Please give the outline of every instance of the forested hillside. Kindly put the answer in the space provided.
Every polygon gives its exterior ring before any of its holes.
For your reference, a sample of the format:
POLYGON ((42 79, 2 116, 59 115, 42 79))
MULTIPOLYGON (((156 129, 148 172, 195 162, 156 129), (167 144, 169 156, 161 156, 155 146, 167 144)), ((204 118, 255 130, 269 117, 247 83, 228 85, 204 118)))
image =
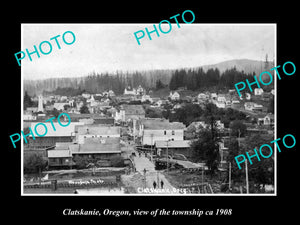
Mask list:
POLYGON ((52 78, 41 80, 24 80, 24 92, 26 91, 31 96, 37 95, 43 93, 51 92, 55 91, 56 94, 65 95, 76 95, 83 92, 98 93, 111 89, 117 94, 122 94, 126 86, 136 87, 141 84, 145 89, 156 88, 158 82, 164 85, 168 85, 171 90, 174 90, 179 87, 185 87, 190 90, 197 90, 205 87, 228 88, 234 88, 234 83, 247 79, 252 80, 254 75, 259 75, 260 72, 268 70, 273 67, 273 63, 269 62, 267 63, 260 61, 242 59, 240 60, 232 60, 213 65, 208 65, 195 68, 185 68, 173 70, 154 70, 127 72, 119 71, 113 74, 103 73, 94 73, 77 78, 70 77, 66 78, 52 78))

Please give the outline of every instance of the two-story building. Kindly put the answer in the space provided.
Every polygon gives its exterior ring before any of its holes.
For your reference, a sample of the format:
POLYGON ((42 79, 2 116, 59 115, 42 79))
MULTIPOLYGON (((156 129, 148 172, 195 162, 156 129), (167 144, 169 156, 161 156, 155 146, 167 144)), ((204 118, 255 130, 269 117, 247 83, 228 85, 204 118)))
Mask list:
POLYGON ((169 122, 168 120, 162 119, 145 119, 141 121, 139 129, 139 134, 141 137, 141 144, 144 145, 154 145, 156 141, 160 141, 179 140, 184 140, 184 129, 186 128, 184 124, 179 122, 169 122))
POLYGON ((95 125, 82 125, 76 127, 76 140, 78 144, 84 144, 86 139, 89 138, 120 138, 120 127, 111 126, 95 125))

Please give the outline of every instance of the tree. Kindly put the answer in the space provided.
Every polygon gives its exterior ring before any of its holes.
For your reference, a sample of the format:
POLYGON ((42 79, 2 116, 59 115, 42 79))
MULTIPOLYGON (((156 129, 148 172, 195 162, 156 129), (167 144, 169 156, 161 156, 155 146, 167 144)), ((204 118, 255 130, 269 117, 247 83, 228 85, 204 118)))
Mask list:
POLYGON ((231 134, 236 137, 241 137, 245 136, 247 129, 246 125, 241 121, 239 120, 235 120, 230 123, 229 127, 231 130, 231 134))
POLYGON ((124 167, 124 161, 123 157, 116 155, 117 156, 113 156, 110 158, 111 164, 111 166, 116 167, 124 167))
POLYGON ((31 155, 27 158, 25 158, 24 163, 24 173, 37 173, 42 171, 46 168, 47 164, 47 160, 46 160, 39 154, 34 154, 32 155, 31 155))
POLYGON ((67 104, 66 104, 63 106, 64 110, 65 110, 69 109, 71 106, 67 104))
POLYGON ((267 109, 269 113, 275 114, 274 113, 274 96, 272 96, 269 101, 268 105, 268 109, 267 109))
POLYGON ((73 160, 74 160, 74 161, 76 164, 76 168, 79 169, 85 169, 87 166, 91 161, 90 159, 84 156, 83 157, 81 156, 76 155, 73 160))
POLYGON ((31 107, 35 105, 35 103, 30 99, 32 98, 28 95, 27 91, 25 91, 24 98, 24 110, 25 110, 29 107, 31 107))
POLYGON ((219 136, 219 132, 216 120, 217 109, 214 104, 208 103, 206 105, 202 116, 205 122, 208 126, 204 129, 200 130, 200 132, 196 134, 197 138, 192 144, 192 148, 193 154, 196 160, 201 160, 205 162, 210 172, 211 176, 213 175, 218 168, 219 163, 220 159, 219 150, 219 144, 220 140, 219 136))
MULTIPOLYGON (((253 159, 252 164, 248 166, 249 172, 249 181, 252 181, 256 183, 265 185, 266 184, 274 184, 274 161, 273 157, 266 158, 260 157, 260 162, 256 157, 251 159, 253 159)), ((273 135, 267 135, 258 134, 247 137, 245 140, 244 145, 242 150, 247 151, 249 155, 251 155, 255 154, 254 149, 255 148, 259 153, 259 150, 260 146, 264 144, 268 144, 271 146, 273 145, 269 143, 275 138, 271 136, 273 135)), ((262 149, 262 154, 265 155, 269 155, 270 151, 267 146, 262 149)))
POLYGON ((196 161, 204 161, 206 164, 210 172, 211 176, 213 175, 218 168, 219 162, 220 161, 219 148, 218 142, 216 138, 212 136, 212 133, 210 129, 205 129, 200 131, 197 135, 198 137, 191 145, 193 157, 196 161))
MULTIPOLYGON (((256 156, 251 159, 251 164, 249 159, 247 159, 248 163, 248 170, 249 184, 250 190, 255 190, 254 184, 274 184, 274 161, 273 157, 265 158, 261 157, 259 150, 260 146, 264 144, 269 144, 273 139, 272 135, 268 135, 254 134, 256 135, 247 136, 244 141, 241 142, 239 147, 237 140, 233 137, 231 143, 229 146, 229 152, 228 161, 231 162, 232 168, 231 173, 232 171, 232 180, 240 182, 245 182, 245 168, 244 163, 240 164, 241 168, 240 170, 235 159, 235 157, 242 154, 246 157, 246 152, 248 152, 249 156, 255 155, 254 148, 259 155, 260 161, 256 156)), ((270 151, 267 147, 262 149, 262 154, 269 155, 270 151)))
POLYGON ((81 106, 80 111, 81 114, 89 114, 90 113, 88 107, 84 104, 85 105, 81 106))
POLYGON ((156 90, 157 90, 161 89, 165 87, 163 83, 162 83, 160 79, 159 78, 156 82, 156 90))

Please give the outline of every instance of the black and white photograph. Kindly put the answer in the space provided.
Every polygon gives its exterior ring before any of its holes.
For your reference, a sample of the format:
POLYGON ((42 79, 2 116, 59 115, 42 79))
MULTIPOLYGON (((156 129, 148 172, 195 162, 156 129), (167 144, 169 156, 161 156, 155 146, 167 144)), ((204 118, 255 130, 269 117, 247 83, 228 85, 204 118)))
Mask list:
MULTIPOLYGON (((277 82, 283 82, 276 79, 277 35, 277 23, 191 23, 191 12, 187 10, 185 18, 178 17, 178 22, 171 20, 160 23, 119 24, 89 23, 21 23, 21 49, 15 56, 17 66, 21 65, 21 108, 22 132, 10 136, 12 149, 17 144, 21 144, 21 195, 30 196, 105 196, 110 195, 129 196, 277 196, 277 158, 279 154, 273 141, 277 138, 276 129, 276 112, 277 82)), ((284 65, 287 73, 292 73, 293 67, 292 63, 284 65)), ((290 138, 286 137, 287 146, 291 145, 290 138)))
POLYGON ((187 224, 191 225, 214 224, 272 224, 278 221, 297 221, 298 206, 292 203, 297 201, 297 176, 299 156, 297 149, 298 88, 297 77, 298 55, 297 26, 298 16, 296 3, 287 2, 198 2, 193 6, 184 2, 174 2, 167 4, 148 2, 129 3, 87 2, 45 2, 8 5, 4 8, 2 54, 2 124, 6 129, 6 140, 1 157, 1 189, 4 220, 11 223, 92 224, 187 224))

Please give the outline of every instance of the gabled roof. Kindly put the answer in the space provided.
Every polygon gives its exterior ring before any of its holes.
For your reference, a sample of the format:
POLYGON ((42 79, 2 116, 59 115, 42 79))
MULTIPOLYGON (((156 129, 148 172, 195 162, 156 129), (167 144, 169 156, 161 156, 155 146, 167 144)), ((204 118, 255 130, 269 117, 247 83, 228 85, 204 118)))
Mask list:
POLYGON ((120 127, 112 126, 94 125, 84 125, 82 126, 77 126, 76 129, 78 134, 81 135, 89 134, 92 135, 120 135, 120 127))
POLYGON ((163 120, 143 120, 142 122, 144 125, 144 129, 155 130, 176 130, 185 129, 186 127, 183 123, 179 122, 170 122, 167 120, 161 119, 163 120))
MULTIPOLYGON (((54 130, 51 123, 50 122, 42 123, 45 124, 47 128, 47 134, 43 137, 58 137, 75 136, 75 126, 82 125, 83 125, 83 123, 77 122, 71 122, 68 126, 64 127, 63 127, 57 122, 53 122, 54 128, 55 126, 56 131, 54 131, 54 130)), ((42 135, 45 133, 45 129, 43 125, 38 125, 36 128, 38 134, 42 135)), ((31 124, 31 128, 34 133, 36 133, 34 128, 39 122, 32 122, 31 124)), ((68 124, 65 122, 61 121, 62 124, 68 124)), ((36 138, 39 136, 35 135, 36 138)))
POLYGON ((72 154, 70 150, 48 150, 48 158, 67 158, 72 157, 72 154))
POLYGON ((120 144, 120 138, 86 138, 84 144, 74 144, 69 146, 70 150, 71 150, 72 154, 90 154, 109 153, 121 153, 120 144))

